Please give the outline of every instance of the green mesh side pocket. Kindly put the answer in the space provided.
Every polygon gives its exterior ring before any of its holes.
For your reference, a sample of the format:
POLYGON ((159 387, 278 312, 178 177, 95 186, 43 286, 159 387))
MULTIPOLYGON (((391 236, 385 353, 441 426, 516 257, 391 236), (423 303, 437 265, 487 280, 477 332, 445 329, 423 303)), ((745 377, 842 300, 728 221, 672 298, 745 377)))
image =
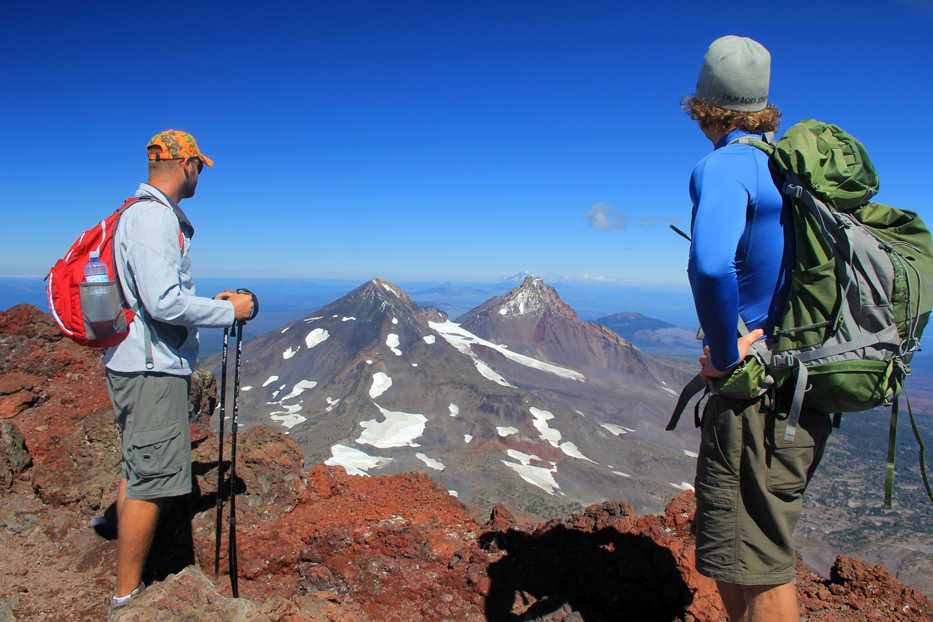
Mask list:
POLYGON ((902 387, 902 374, 897 370, 895 361, 861 360, 851 360, 812 366, 809 370, 808 382, 809 388, 803 406, 826 412, 850 412, 863 411, 879 406, 889 404, 899 395, 902 387))
POLYGON ((756 356, 749 356, 727 376, 720 380, 714 382, 714 392, 728 398, 742 400, 755 398, 763 394, 773 382, 767 372, 765 365, 756 356))

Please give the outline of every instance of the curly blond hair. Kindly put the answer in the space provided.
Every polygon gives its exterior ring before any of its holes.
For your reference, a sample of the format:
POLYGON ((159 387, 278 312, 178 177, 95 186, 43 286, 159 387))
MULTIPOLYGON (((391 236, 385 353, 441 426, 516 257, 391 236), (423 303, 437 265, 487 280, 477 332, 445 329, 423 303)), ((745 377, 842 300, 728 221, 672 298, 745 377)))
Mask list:
POLYGON ((763 110, 754 112, 743 112, 725 109, 700 100, 693 96, 685 96, 681 102, 681 106, 691 119, 698 121, 702 129, 714 129, 725 131, 733 127, 749 132, 760 133, 776 131, 782 114, 775 105, 769 104, 763 110))

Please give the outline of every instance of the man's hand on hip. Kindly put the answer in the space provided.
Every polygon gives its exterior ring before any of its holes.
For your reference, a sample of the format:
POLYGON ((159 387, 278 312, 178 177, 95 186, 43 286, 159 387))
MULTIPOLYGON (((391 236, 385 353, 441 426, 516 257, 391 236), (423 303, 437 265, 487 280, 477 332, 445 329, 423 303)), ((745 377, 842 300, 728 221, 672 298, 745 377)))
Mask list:
MULTIPOLYGON (((708 380, 714 380, 722 377, 730 373, 735 366, 731 367, 725 371, 715 368, 711 359, 709 346, 705 346, 703 355, 698 359, 701 366, 700 376, 708 380)), ((737 346, 739 354, 739 364, 744 360, 750 347, 765 334, 763 329, 758 328, 737 339, 737 346)))

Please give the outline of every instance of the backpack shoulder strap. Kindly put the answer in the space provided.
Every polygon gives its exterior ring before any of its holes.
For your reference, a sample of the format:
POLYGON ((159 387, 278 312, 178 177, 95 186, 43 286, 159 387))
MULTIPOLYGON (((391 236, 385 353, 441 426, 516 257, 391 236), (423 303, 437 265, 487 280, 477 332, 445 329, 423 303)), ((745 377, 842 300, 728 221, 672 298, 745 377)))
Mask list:
MULTIPOLYGON (((116 243, 111 244, 114 278, 117 283, 117 288, 124 305, 132 309, 135 314, 145 315, 143 306, 139 304, 132 306, 127 304, 120 281, 116 258, 116 243)), ((144 341, 145 362, 146 370, 154 369, 154 360, 150 327, 147 321, 142 321, 144 341)), ((166 204, 157 198, 151 197, 130 197, 117 210, 118 214, 113 226, 114 239, 119 221, 125 210, 140 201, 148 198, 164 205, 166 204)), ((178 233, 179 249, 182 254, 184 251, 184 235, 179 222, 178 233)))
POLYGON ((770 156, 774 151, 774 132, 766 132, 759 137, 748 135, 742 136, 733 140, 728 144, 745 144, 760 149, 770 156))

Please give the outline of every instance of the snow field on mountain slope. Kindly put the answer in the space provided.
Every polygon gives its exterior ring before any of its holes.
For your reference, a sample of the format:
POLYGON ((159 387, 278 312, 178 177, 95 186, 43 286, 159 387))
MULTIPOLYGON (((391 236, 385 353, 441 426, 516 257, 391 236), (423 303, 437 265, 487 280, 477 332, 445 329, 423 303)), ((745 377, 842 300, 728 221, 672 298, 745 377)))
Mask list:
POLYGON ((387 457, 373 456, 357 449, 340 444, 337 444, 331 447, 331 458, 326 459, 324 464, 331 466, 342 466, 349 473, 347 474, 369 476, 368 470, 381 468, 393 460, 387 457))
POLYGON ((319 328, 315 328, 306 335, 305 340, 306 345, 309 349, 318 345, 329 338, 330 334, 327 330, 319 328))
POLYGON ((398 347, 400 343, 399 336, 394 333, 388 333, 386 340, 386 346, 397 356, 402 356, 402 351, 398 347))
POLYGON ((380 371, 373 374, 371 388, 370 386, 369 395, 371 399, 376 399, 392 386, 392 379, 385 373, 380 371))
POLYGON ((443 322, 428 322, 429 326, 458 351, 470 357, 479 372, 485 377, 505 386, 510 386, 504 378, 493 370, 472 351, 471 344, 477 344, 493 349, 512 361, 528 367, 580 382, 585 382, 585 377, 579 372, 513 352, 504 346, 485 340, 471 333, 454 322, 447 320, 443 322))
POLYGON ((541 309, 541 297, 531 292, 523 289, 518 292, 500 308, 498 310, 498 315, 523 315, 527 312, 535 312, 541 309))

